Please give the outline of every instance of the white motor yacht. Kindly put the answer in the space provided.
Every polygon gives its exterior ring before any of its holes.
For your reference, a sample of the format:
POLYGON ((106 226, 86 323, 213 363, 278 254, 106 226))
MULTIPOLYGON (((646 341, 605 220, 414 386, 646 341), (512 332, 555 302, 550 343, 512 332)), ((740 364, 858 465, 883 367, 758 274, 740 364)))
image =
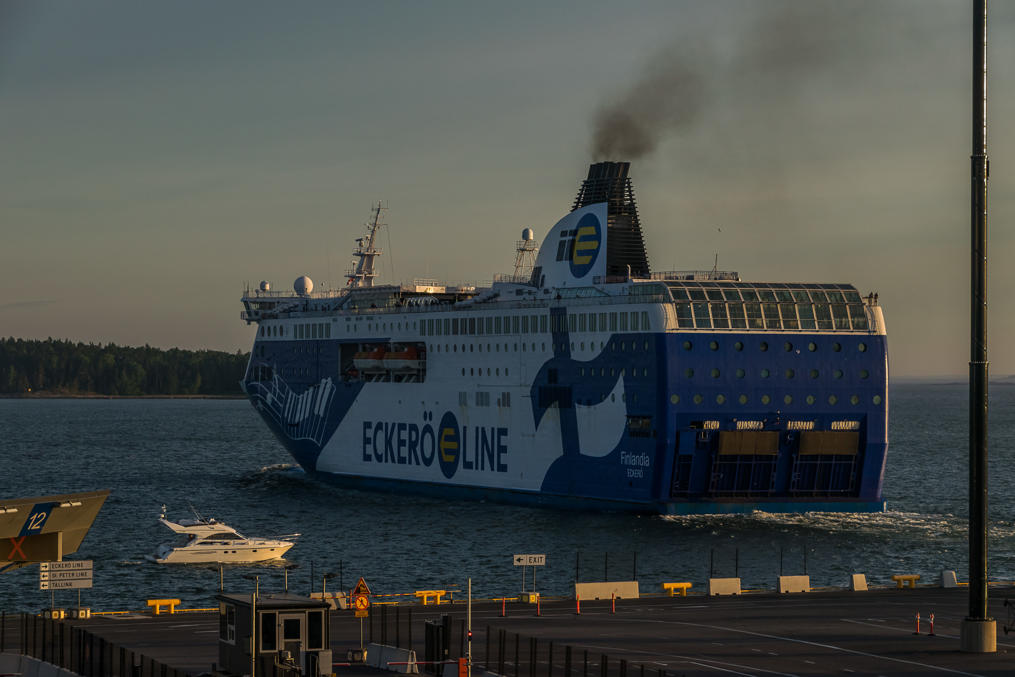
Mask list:
POLYGON ((163 504, 159 522, 186 539, 160 545, 152 559, 159 563, 246 563, 266 561, 280 558, 296 544, 290 540, 300 534, 288 534, 277 539, 249 538, 244 536, 231 527, 212 518, 203 518, 195 512, 195 519, 185 519, 175 522, 166 519, 166 506, 163 504))

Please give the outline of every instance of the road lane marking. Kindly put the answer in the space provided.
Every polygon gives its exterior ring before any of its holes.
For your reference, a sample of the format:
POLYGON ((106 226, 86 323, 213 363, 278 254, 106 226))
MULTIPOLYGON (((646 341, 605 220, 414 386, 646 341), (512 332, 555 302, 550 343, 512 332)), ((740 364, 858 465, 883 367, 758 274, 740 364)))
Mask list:
POLYGON ((709 668, 723 672, 739 675, 746 677, 754 677, 754 673, 746 673, 711 665, 697 662, 692 660, 689 660, 685 662, 702 667, 709 668))
MULTIPOLYGON (((698 656, 693 657, 678 654, 660 654, 670 657, 692 662, 695 661, 702 661, 709 663, 709 667, 717 667, 711 664, 730 666, 746 670, 752 670, 756 672, 746 674, 754 675, 760 673, 775 675, 778 677, 800 677, 792 673, 786 673, 713 659, 705 658, 698 656)), ((604 650, 614 652, 620 652, 628 654, 640 654, 652 656, 658 656, 659 654, 641 650, 622 649, 621 647, 613 646, 589 645, 583 645, 591 649, 604 650)))
POLYGON ((969 677, 984 677, 977 673, 973 673, 902 659, 841 647, 835 645, 750 631, 737 628, 679 621, 657 620, 646 620, 642 622, 651 623, 672 624, 730 632, 776 640, 786 641, 804 645, 828 649, 856 655, 921 667, 941 672, 962 675, 969 677))

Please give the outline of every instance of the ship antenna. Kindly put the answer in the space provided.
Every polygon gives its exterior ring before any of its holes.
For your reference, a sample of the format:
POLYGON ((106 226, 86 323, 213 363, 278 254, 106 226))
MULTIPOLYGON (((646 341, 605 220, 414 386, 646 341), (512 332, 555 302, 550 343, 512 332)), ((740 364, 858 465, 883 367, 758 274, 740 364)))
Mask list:
POLYGON ((538 246, 535 237, 533 229, 529 228, 525 228, 522 232, 522 239, 516 242, 516 256, 514 266, 514 271, 512 277, 514 282, 523 283, 528 283, 532 277, 532 273, 535 263, 538 246))
MULTIPOLYGON (((718 246, 714 256, 714 264, 712 272, 712 278, 716 279, 718 275, 718 246)), ((721 227, 717 227, 717 232, 721 234, 721 227)))
POLYGON ((365 237, 357 238, 357 245, 353 252, 353 269, 347 272, 347 286, 351 288, 366 287, 372 287, 375 274, 375 259, 382 254, 382 250, 375 248, 377 234, 380 228, 386 224, 382 223, 382 212, 387 210, 379 200, 372 208, 372 214, 370 222, 366 226, 367 231, 365 237))

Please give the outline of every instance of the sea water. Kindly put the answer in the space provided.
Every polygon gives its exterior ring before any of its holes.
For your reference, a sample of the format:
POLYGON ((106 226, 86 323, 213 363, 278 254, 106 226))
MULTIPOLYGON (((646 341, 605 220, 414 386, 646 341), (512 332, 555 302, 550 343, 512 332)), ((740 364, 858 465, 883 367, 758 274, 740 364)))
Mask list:
MULTIPOLYGON (((163 503, 171 519, 192 517, 191 507, 252 537, 301 533, 287 557, 289 590, 300 593, 320 590, 326 573, 328 589, 350 588, 361 575, 375 593, 409 593, 418 589, 449 588, 464 591, 469 577, 478 596, 512 595, 533 586, 533 570, 513 566, 512 554, 546 554, 546 566, 535 570, 535 587, 545 595, 570 594, 574 580, 639 580, 643 591, 659 591, 663 581, 688 580, 701 590, 709 575, 742 577, 745 588, 773 588, 778 574, 810 574, 813 586, 847 586, 850 573, 865 573, 872 584, 886 584, 894 573, 917 573, 934 582, 942 569, 955 569, 962 581, 967 571, 967 389, 964 384, 906 383, 890 387, 890 443, 883 489, 889 512, 878 514, 821 513, 670 517, 546 509, 337 489, 302 473, 245 400, 77 399, 0 399, 0 499, 106 489, 113 491, 73 559, 94 559, 94 588, 82 592, 83 603, 95 610, 138 610, 150 598, 179 597, 187 607, 213 606, 221 575, 217 565, 160 565, 145 558, 173 534, 156 522, 163 503)), ((998 385, 991 388, 990 445, 990 580, 1015 580, 1015 469, 1015 387, 998 385)), ((37 610, 49 605, 51 593, 39 590, 37 566, 0 574, 0 610, 37 610)), ((222 576, 226 592, 250 592, 256 575, 263 589, 282 590, 286 571, 280 564, 223 567, 222 576)), ((75 606, 77 591, 58 591, 57 606, 75 606)))

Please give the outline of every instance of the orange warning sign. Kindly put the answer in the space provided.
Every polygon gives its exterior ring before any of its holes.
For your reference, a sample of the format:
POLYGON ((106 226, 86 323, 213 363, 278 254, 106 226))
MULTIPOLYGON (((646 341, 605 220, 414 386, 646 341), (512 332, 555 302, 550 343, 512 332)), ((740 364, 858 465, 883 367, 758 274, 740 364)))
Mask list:
POLYGON ((358 581, 351 594, 351 596, 364 595, 368 595, 372 594, 363 577, 360 577, 358 581))

